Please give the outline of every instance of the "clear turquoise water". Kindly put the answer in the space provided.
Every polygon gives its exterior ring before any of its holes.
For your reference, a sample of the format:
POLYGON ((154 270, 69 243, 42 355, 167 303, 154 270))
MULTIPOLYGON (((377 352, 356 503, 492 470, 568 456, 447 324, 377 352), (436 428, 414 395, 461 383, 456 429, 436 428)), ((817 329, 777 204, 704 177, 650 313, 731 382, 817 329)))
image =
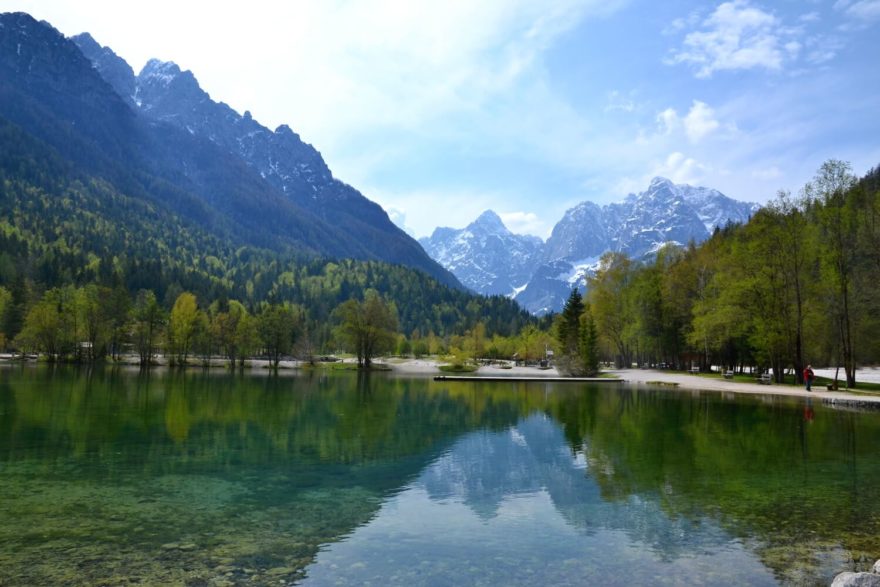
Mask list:
POLYGON ((0 585, 665 585, 827 585, 838 571, 867 569, 880 554, 880 414, 840 411, 791 399, 674 391, 661 388, 509 383, 451 383, 374 374, 289 375, 99 371, 8 366, 0 369, 0 585))

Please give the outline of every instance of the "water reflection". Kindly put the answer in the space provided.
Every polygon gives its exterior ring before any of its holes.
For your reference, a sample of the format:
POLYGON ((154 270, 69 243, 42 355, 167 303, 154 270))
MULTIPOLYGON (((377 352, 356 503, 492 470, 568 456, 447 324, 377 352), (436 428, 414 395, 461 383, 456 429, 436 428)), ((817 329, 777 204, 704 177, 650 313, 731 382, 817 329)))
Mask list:
POLYGON ((536 583, 560 585, 603 584, 661 584, 672 579, 688 584, 776 584, 772 574, 736 539, 709 520, 672 517, 663 510, 659 496, 633 496, 621 501, 606 501, 589 469, 596 464, 571 451, 558 424, 544 414, 532 414, 503 432, 471 432, 429 466, 405 492, 386 504, 375 519, 345 540, 320 553, 317 563, 308 569, 305 584, 360 584, 367 581, 382 585, 470 584, 476 573, 485 584, 528 585, 536 583))
POLYGON ((298 373, 283 377, 255 374, 94 371, 0 368, 0 559, 0 584, 92 583, 278 584, 285 583, 477 584, 661 582, 684 578, 685 583, 825 583, 840 570, 864 568, 880 555, 880 523, 875 512, 880 494, 880 417, 776 398, 749 398, 655 390, 521 384, 456 384, 417 379, 298 373))

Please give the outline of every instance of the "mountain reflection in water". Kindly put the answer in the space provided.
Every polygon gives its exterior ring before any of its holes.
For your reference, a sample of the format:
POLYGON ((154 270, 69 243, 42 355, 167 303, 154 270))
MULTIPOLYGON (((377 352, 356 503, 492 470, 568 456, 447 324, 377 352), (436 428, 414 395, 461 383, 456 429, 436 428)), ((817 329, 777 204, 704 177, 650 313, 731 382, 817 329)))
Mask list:
POLYGON ((0 584, 329 584, 573 584, 596 583, 828 584, 837 571, 866 569, 880 554, 880 450, 880 416, 805 405, 798 400, 639 388, 517 383, 454 383, 378 375, 291 375, 157 372, 147 375, 122 371, 0 367, 0 580, 0 584))
POLYGON ((485 584, 580 584, 589 577, 603 584, 654 584, 676 576, 685 583, 701 582, 712 575, 714 584, 776 584, 772 574, 737 540, 709 520, 670 516, 662 510, 660 495, 632 496, 620 501, 606 501, 589 468, 600 465, 571 450, 558 423, 544 414, 532 414, 503 432, 478 431, 468 434, 428 467, 404 492, 387 502, 374 520, 320 554, 316 565, 308 569, 309 583, 357 584, 367 581, 382 585, 443 584, 454 585, 469 584, 477 573, 485 584))

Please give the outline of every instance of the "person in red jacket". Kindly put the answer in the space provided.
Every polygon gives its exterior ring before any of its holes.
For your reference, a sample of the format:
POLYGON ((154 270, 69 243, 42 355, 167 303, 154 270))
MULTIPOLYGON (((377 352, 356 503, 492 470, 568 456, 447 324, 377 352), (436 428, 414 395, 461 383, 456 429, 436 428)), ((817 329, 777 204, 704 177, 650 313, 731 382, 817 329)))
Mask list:
POLYGON ((804 369, 803 375, 807 391, 811 391, 811 385, 813 380, 815 376, 810 364, 804 369))

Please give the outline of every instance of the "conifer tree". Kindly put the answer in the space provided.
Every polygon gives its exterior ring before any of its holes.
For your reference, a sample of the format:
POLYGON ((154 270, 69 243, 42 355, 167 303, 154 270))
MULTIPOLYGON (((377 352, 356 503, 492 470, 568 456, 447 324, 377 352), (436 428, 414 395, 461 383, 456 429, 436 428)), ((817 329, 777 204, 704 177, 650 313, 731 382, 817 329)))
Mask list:
POLYGON ((575 286, 571 292, 560 315, 556 322, 557 367, 562 373, 570 375, 578 375, 585 371, 580 351, 581 341, 581 317, 584 312, 583 298, 575 286))
POLYGON ((583 366, 583 375, 590 377, 597 375, 599 371, 599 359, 598 334, 589 304, 586 304, 579 320, 579 345, 580 359, 583 366))

